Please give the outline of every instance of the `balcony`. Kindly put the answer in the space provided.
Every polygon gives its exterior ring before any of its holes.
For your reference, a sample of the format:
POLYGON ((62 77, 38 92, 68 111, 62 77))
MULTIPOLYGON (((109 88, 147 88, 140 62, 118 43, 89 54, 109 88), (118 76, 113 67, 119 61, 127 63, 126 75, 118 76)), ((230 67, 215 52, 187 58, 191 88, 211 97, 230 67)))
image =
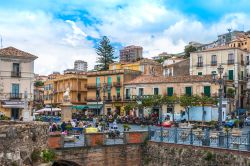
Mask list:
POLYGON ((228 59, 228 65, 233 64, 234 64, 234 59, 230 59, 229 61, 228 59))
POLYGON ((132 98, 129 96, 125 96, 124 99, 126 101, 130 101, 132 98))
POLYGON ((11 77, 21 77, 21 72, 15 71, 11 71, 11 77))
POLYGON ((198 62, 197 65, 197 67, 203 67, 203 62, 198 62))
POLYGON ((106 97, 105 98, 106 103, 107 102, 111 102, 112 101, 112 97, 110 96, 106 97))
POLYGON ((121 101, 121 99, 122 101, 121 96, 113 96, 113 101, 121 101))
POLYGON ((22 94, 20 93, 10 93, 9 96, 10 99, 21 99, 22 98, 22 94))
POLYGON ((100 97, 97 101, 97 98, 87 98, 87 101, 90 102, 98 102, 96 101, 100 102, 101 101, 100 97))
POLYGON ((121 87, 121 82, 114 82, 113 85, 115 87, 121 87))
POLYGON ((89 89, 96 89, 97 88, 96 84, 88 84, 87 87, 89 89))
POLYGON ((217 61, 211 61, 211 66, 217 66, 217 61))

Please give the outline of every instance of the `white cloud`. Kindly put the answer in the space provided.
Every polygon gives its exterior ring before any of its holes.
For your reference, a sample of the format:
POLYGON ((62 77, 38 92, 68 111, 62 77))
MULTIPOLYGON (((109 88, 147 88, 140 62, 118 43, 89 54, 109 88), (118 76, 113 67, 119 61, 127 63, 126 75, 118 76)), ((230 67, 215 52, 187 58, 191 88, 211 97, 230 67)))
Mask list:
POLYGON ((75 23, 71 21, 65 22, 61 20, 55 20, 52 16, 41 11, 31 12, 23 11, 19 12, 15 11, 1 11, 0 14, 0 33, 3 37, 3 43, 4 47, 13 46, 19 49, 29 52, 38 56, 39 57, 35 62, 35 72, 42 74, 49 74, 54 71, 62 71, 68 68, 73 68, 73 64, 74 60, 79 59, 83 60, 88 61, 90 68, 94 65, 96 58, 95 50, 92 43, 84 38, 88 35, 80 29, 75 23), (7 15, 7 13, 11 12, 11 17, 2 17, 7 15))

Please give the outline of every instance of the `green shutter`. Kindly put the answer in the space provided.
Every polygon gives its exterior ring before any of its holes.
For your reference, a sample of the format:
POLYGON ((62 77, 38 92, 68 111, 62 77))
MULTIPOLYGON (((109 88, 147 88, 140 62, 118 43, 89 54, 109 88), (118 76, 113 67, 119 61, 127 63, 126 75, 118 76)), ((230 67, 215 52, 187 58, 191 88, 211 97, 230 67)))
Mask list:
POLYGON ((211 86, 204 86, 204 95, 210 97, 211 96, 210 87, 211 86))
POLYGON ((96 86, 99 87, 100 85, 100 77, 96 77, 96 86))
POLYGON ((228 79, 230 80, 234 80, 234 71, 233 70, 229 70, 228 73, 228 79))
POLYGON ((173 87, 168 87, 167 90, 167 95, 169 96, 173 96, 173 87))
POLYGON ((192 94, 192 87, 187 87, 185 88, 186 92, 186 95, 191 96, 192 94))
POLYGON ((109 75, 108 80, 108 86, 111 86, 112 82, 112 79, 109 75))
POLYGON ((202 75, 202 72, 198 72, 198 75, 202 75))
POLYGON ((120 83, 120 76, 117 76, 117 82, 120 83))
POLYGON ((117 96, 120 96, 120 88, 116 88, 116 92, 117 96))

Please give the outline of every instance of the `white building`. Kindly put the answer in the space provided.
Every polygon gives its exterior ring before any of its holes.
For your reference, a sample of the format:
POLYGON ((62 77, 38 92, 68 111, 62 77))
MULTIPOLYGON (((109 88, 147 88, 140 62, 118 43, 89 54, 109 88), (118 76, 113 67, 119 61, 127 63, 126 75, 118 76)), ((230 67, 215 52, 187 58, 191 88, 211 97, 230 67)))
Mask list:
POLYGON ((86 62, 82 60, 76 60, 74 63, 74 70, 82 71, 87 72, 87 62, 86 62))
POLYGON ((34 61, 38 57, 31 54, 17 49, 13 47, 8 47, 6 48, 0 49, 0 102, 1 100, 0 107, 0 112, 9 117, 13 119, 18 119, 23 116, 24 108, 31 110, 32 103, 33 99, 33 95, 34 71, 34 61), (28 102, 28 108, 24 104, 28 102))

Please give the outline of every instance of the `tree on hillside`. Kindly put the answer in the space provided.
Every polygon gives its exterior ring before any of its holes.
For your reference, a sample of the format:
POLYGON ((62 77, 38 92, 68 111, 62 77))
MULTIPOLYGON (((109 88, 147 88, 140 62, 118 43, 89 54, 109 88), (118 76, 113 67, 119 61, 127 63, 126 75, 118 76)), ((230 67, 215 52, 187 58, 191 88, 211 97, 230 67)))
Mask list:
POLYGON ((109 66, 109 64, 113 63, 116 58, 115 56, 114 58, 114 49, 112 45, 110 43, 109 39, 105 36, 103 36, 103 37, 99 43, 97 49, 96 47, 96 52, 99 57, 98 56, 97 62, 100 66, 100 70, 108 70, 109 66))
POLYGON ((194 46, 191 45, 189 46, 184 49, 185 55, 186 58, 190 57, 190 52, 193 52, 197 50, 194 46))

